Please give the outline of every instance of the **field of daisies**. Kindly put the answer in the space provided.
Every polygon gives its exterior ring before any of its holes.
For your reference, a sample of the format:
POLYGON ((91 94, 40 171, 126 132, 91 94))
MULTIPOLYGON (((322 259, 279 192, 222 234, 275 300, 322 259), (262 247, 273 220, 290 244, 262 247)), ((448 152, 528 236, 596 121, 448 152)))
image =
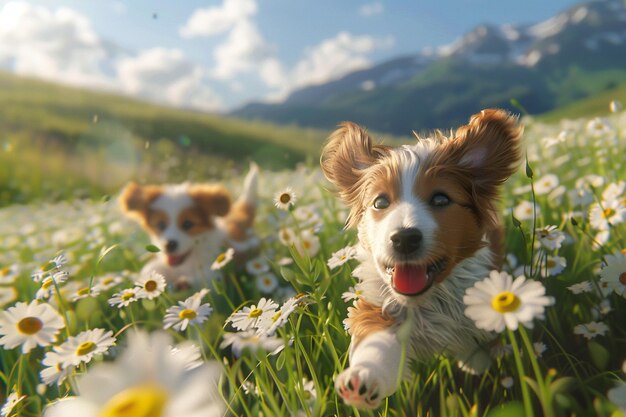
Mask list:
MULTIPOLYGON (((143 231, 120 214, 115 197, 8 206, 0 212, 0 416, 159 417, 263 416, 624 416, 626 412, 626 113, 617 110, 605 118, 569 121, 546 125, 524 118, 527 161, 505 186, 501 215, 507 227, 507 260, 502 272, 494 272, 466 293, 467 313, 477 326, 492 331, 497 342, 490 347, 494 365, 483 375, 466 375, 453 360, 441 356, 424 363, 409 363, 410 371, 397 393, 383 401, 378 409, 366 412, 345 405, 335 391, 333 380, 348 364, 349 335, 344 325, 348 308, 360 298, 359 285, 350 273, 355 267, 356 234, 343 228, 347 213, 316 166, 302 166, 290 172, 260 172, 260 204, 256 230, 261 242, 259 254, 243 265, 235 264, 227 247, 219 258, 205 261, 221 275, 212 287, 175 291, 159 275, 139 276, 140 269, 156 252, 143 231), (519 290, 530 286, 542 307, 524 308, 528 297, 519 290)), ((236 196, 242 178, 231 178, 229 186, 236 196)))

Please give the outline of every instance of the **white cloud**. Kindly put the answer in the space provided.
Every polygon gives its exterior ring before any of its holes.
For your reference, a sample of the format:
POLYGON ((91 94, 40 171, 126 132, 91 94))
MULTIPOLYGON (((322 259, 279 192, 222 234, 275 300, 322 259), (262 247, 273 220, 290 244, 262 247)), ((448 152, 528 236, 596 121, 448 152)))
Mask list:
POLYGON ((191 63, 182 51, 177 49, 154 48, 143 51, 135 57, 127 58, 120 61, 117 66, 119 80, 124 91, 134 95, 138 95, 177 106, 189 106, 206 110, 215 110, 222 107, 222 103, 213 92, 205 83, 205 71, 200 67, 191 63))
POLYGON ((77 85, 104 88, 109 86, 109 81, 103 72, 101 66, 109 53, 93 29, 88 19, 82 15, 68 8, 61 8, 53 12, 44 7, 34 6, 25 2, 8 2, 0 11, 0 66, 10 69, 20 74, 31 75, 77 85))
POLYGON ((255 25, 250 21, 244 20, 237 23, 230 32, 225 42, 216 47, 214 51, 214 56, 216 64, 212 74, 215 78, 222 79, 230 79, 241 73, 249 72, 264 64, 265 61, 271 60, 274 54, 273 50, 258 31, 255 25))
POLYGON ((189 62, 182 51, 158 48, 146 50, 134 55, 121 56, 111 44, 106 44, 96 33, 87 17, 69 8, 60 8, 54 11, 41 6, 34 6, 26 2, 9 2, 0 9, 0 66, 20 74, 30 75, 63 83, 96 89, 105 89, 150 99, 166 104, 212 110, 220 108, 223 104, 208 86, 205 71, 200 67, 189 62))
POLYGON ((360 7, 358 12, 360 16, 366 17, 370 17, 376 15, 382 14, 384 11, 384 7, 382 3, 378 2, 373 2, 375 3, 366 4, 360 7))
POLYGON ((293 82, 296 87, 308 84, 319 84, 341 76, 353 71, 367 67, 371 65, 368 55, 376 49, 385 49, 393 46, 394 40, 390 37, 383 39, 365 35, 355 36, 347 32, 341 32, 333 38, 325 40, 318 45, 306 51, 305 57, 297 64, 293 72, 293 82))
POLYGON ((246 20, 257 12, 257 5, 255 0, 225 0, 221 6, 199 9, 194 12, 183 27, 179 30, 179 34, 185 38, 189 38, 207 36, 212 36, 229 31, 241 22, 246 20))

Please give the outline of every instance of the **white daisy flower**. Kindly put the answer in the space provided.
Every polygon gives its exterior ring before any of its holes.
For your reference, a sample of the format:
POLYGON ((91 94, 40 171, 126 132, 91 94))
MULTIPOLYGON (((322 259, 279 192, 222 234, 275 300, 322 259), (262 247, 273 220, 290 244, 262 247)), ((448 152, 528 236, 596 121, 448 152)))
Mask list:
POLYGON ((17 415, 12 413, 16 406, 26 398, 26 395, 19 396, 17 392, 14 389, 9 395, 6 400, 4 404, 0 410, 0 416, 3 417, 17 415))
POLYGON ((296 249, 300 255, 308 255, 310 258, 316 255, 321 247, 319 238, 317 237, 311 229, 306 229, 301 232, 300 236, 296 240, 295 245, 296 249))
POLYGON ((320 222, 320 217, 316 210, 309 206, 302 206, 297 208, 294 212, 294 216, 300 223, 301 227, 312 227, 320 222))
POLYGON ((117 306, 119 308, 126 307, 131 303, 136 301, 139 299, 138 294, 138 288, 127 288, 118 293, 113 294, 113 295, 108 301, 109 305, 113 306, 117 306))
POLYGON ((602 201, 617 200, 622 200, 622 203, 624 203, 623 199, 623 195, 626 190, 626 182, 622 181, 612 183, 608 184, 602 194, 602 201))
POLYGON ((278 234, 279 240, 282 244, 286 246, 290 246, 295 245, 295 243, 297 239, 295 232, 290 228, 281 228, 278 234))
POLYGON ((612 224, 613 227, 623 222, 626 218, 626 206, 618 198, 608 200, 603 200, 602 205, 595 203, 589 208, 589 221, 591 226, 596 230, 608 230, 612 224))
POLYGON ((587 130, 591 135, 595 137, 599 137, 614 132, 613 128, 607 119, 597 117, 587 122, 587 130))
POLYGON ((51 305, 34 300, 28 304, 20 302, 4 311, 0 318, 0 345, 2 345, 7 349, 12 349, 20 345, 22 346, 22 353, 27 353, 36 346, 47 346, 54 342, 59 331, 65 327, 63 318, 51 305))
POLYGON ((234 250, 233 248, 229 248, 224 252, 219 254, 214 261, 211 266, 211 270, 217 270, 221 269, 226 265, 233 259, 234 255, 234 250))
POLYGON ((545 295, 545 289, 541 283, 533 280, 526 280, 524 276, 519 276, 515 280, 506 272, 492 271, 489 277, 477 283, 472 287, 466 290, 463 300, 466 305, 465 314, 474 321, 477 327, 489 331, 501 332, 506 328, 516 330, 520 324, 529 328, 533 328, 533 319, 538 318, 543 318, 545 307, 554 304, 554 299, 545 295))
POLYGON ((362 291, 358 290, 354 287, 349 287, 348 291, 342 293, 342 297, 343 301, 347 303, 351 301, 356 301, 362 297, 362 291))
POLYGON ((119 276, 109 275, 105 275, 107 276, 99 277, 95 285, 91 289, 96 288, 100 291, 105 291, 114 287, 122 283, 123 282, 123 278, 119 276))
POLYGON ((542 228, 536 229, 536 234, 541 244, 548 250, 556 250, 560 248, 563 242, 566 238, 565 234, 561 231, 556 228, 558 226, 550 225, 542 228))
POLYGON ((40 377, 42 382, 47 385, 51 385, 55 384, 60 385, 64 382, 67 377, 71 375, 74 368, 73 366, 64 367, 63 361, 64 363, 64 358, 56 352, 52 351, 48 351, 41 363, 46 367, 40 371, 40 377))
POLYGON ((236 330, 245 331, 251 329, 256 329, 263 326, 264 321, 270 321, 276 312, 278 305, 273 301, 271 299, 261 298, 256 306, 244 307, 239 311, 233 313, 226 321, 226 323, 230 323, 236 330))
POLYGON ((43 417, 62 417, 73 416, 90 417, 113 416, 148 416, 171 417, 191 416, 214 417, 223 416, 225 409, 219 390, 220 366, 214 362, 189 370, 182 358, 171 354, 171 339, 169 335, 159 332, 151 335, 141 332, 129 332, 129 342, 127 347, 114 363, 98 363, 85 374, 77 379, 76 386, 80 396, 66 398, 53 403, 44 409, 43 417))
POLYGON ((36 282, 40 282, 44 277, 52 275, 53 276, 58 273, 64 273, 61 269, 67 262, 66 256, 62 254, 46 262, 40 266, 38 270, 34 271, 32 275, 32 279, 36 282))
POLYGON ((164 329, 172 328, 178 331, 185 331, 190 324, 200 324, 207 320, 208 316, 212 313, 213 310, 209 303, 201 304, 202 299, 209 290, 202 290, 185 299, 187 300, 177 302, 179 306, 173 306, 168 308, 164 317, 164 329))
POLYGON ((333 253, 331 257, 327 262, 328 266, 331 270, 344 264, 350 260, 356 258, 357 254, 357 249, 353 246, 347 246, 333 253))
POLYGON ((605 284, 610 289, 622 296, 626 294, 626 252, 617 252, 613 254, 605 256, 606 263, 602 268, 600 274, 601 278, 600 282, 605 284))
POLYGON ((288 318, 304 300, 304 295, 297 295, 286 300, 281 307, 271 318, 271 320, 260 322, 257 328, 259 333, 263 333, 269 336, 273 336, 278 328, 283 326, 288 320, 288 318))
POLYGON ((252 382, 248 380, 247 380, 242 383, 241 387, 246 395, 258 397, 260 395, 260 391, 259 391, 257 386, 252 382))
POLYGON ((541 277, 546 278, 551 276, 555 276, 559 274, 564 270, 567 265, 567 261, 564 257, 554 256, 548 256, 540 265, 540 271, 541 277))
POLYGON ((582 335, 589 340, 594 338, 599 335, 604 336, 608 332, 609 328, 605 323, 592 321, 588 323, 575 326, 574 329, 574 334, 582 335))
POLYGON ((273 292, 277 288, 279 283, 278 279, 275 274, 271 272, 267 272, 256 276, 256 285, 260 292, 264 294, 269 294, 273 292))
POLYGON ((235 356, 240 357, 245 349, 254 352, 261 350, 267 351, 273 354, 278 354, 284 347, 284 343, 282 339, 257 333, 253 329, 236 333, 224 333, 223 340, 219 347, 223 349, 230 346, 232 351, 235 356))
POLYGON ((139 279, 135 280, 134 284, 137 286, 137 298, 145 298, 151 300, 157 297, 162 294, 166 287, 167 283, 164 276, 156 272, 151 271, 149 275, 140 277, 139 279))
POLYGON ((54 348, 55 352, 60 355, 63 362, 63 367, 77 366, 81 363, 89 363, 95 355, 106 353, 111 346, 115 345, 116 338, 114 337, 112 331, 99 328, 84 331, 75 336, 71 336, 62 344, 54 348))
MULTIPOLYGON (((100 290, 96 287, 91 287, 83 285, 76 281, 76 285, 69 294, 68 298, 73 302, 86 298, 91 297, 96 297, 100 294, 100 290)), ((69 284, 63 289, 66 291, 69 289, 70 285, 69 284)))
POLYGON ((264 257, 259 256, 246 261, 246 269, 250 274, 255 275, 259 275, 268 272, 270 268, 268 263, 264 257))
POLYGON ((590 281, 582 281, 584 282, 577 283, 567 287, 573 294, 580 294, 584 293, 591 292, 593 291, 593 287, 590 281))
POLYGON ((19 275, 20 271, 20 268, 18 264, 13 264, 0 268, 0 284, 5 285, 9 284, 13 284, 15 280, 19 275))
POLYGON ((200 348, 192 342, 187 341, 180 344, 176 346, 171 346, 171 354, 185 364, 185 369, 190 370, 200 367, 204 364, 201 353, 200 348))
POLYGON ((66 271, 60 271, 50 275, 46 276, 42 278, 40 287, 36 293, 35 297, 40 300, 50 298, 54 293, 55 295, 56 288, 60 286, 65 283, 69 275, 66 271))
POLYGON ((4 306, 14 301, 17 297, 17 290, 13 287, 0 287, 0 307, 4 306))
POLYGON ((535 189, 535 195, 544 195, 549 193, 559 185, 559 180, 557 176, 553 174, 548 174, 537 180, 534 185, 535 189))
POLYGON ((288 187, 278 193, 274 197, 274 202, 276 207, 283 210, 289 210, 295 203, 297 199, 296 195, 290 187, 288 187))
POLYGON ((533 212, 536 212, 538 217, 540 212, 539 207, 533 207, 533 203, 526 201, 521 201, 513 210, 513 214, 515 218, 521 221, 529 220, 533 218, 533 212))

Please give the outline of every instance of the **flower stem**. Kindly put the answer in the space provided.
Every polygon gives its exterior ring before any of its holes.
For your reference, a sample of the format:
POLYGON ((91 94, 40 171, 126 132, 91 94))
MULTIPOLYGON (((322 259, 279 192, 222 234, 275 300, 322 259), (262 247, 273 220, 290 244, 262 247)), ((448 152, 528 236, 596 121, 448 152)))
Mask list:
POLYGON ((546 417, 553 417, 550 395, 546 389, 544 379, 535 356, 535 352, 532 344, 524 328, 520 326, 519 330, 534 371, 540 393, 541 393, 540 398, 543 410, 543 415, 546 417))
POLYGON ((507 329, 507 331, 513 350, 514 357, 519 377, 523 400, 524 407, 527 417, 534 417, 534 412, 527 384, 524 379, 525 375, 520 353, 515 334, 511 329, 507 329))

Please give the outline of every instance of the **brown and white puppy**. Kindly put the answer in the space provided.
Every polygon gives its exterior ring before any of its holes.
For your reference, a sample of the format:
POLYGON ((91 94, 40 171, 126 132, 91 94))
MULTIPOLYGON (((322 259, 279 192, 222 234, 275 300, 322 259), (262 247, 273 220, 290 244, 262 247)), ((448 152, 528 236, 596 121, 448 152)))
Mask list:
POLYGON ((256 210, 258 171, 256 164, 251 164, 251 168, 244 181, 243 191, 237 201, 233 203, 229 192, 222 184, 139 185, 133 182, 129 183, 121 193, 120 204, 123 212, 137 221, 149 234, 153 244, 161 250, 157 257, 144 266, 142 274, 154 271, 164 275, 167 280, 178 285, 188 285, 197 286, 206 284, 218 274, 210 269, 215 258, 228 247, 232 247, 236 254, 243 254, 255 248, 259 243, 252 230, 256 210))
POLYGON ((362 408, 376 408, 383 398, 394 393, 407 368, 401 358, 404 348, 408 359, 427 360, 436 355, 446 354, 458 359, 462 367, 471 372, 483 372, 489 365, 491 360, 482 346, 494 336, 478 329, 464 313, 463 296, 466 289, 488 276, 491 269, 499 269, 502 252, 497 200, 500 185, 515 171, 521 158, 520 143, 521 131, 516 118, 502 110, 488 109, 473 116, 468 125, 460 127, 450 138, 437 133, 434 138, 418 138, 416 143, 395 148, 373 144, 367 133, 354 123, 343 123, 331 136, 322 153, 321 164, 324 174, 338 189, 340 197, 351 207, 348 224, 358 228, 360 265, 354 271, 362 297, 349 312, 347 321, 351 335, 350 364, 335 380, 336 389, 346 403, 362 408), (404 341, 399 334, 408 334, 404 341))

